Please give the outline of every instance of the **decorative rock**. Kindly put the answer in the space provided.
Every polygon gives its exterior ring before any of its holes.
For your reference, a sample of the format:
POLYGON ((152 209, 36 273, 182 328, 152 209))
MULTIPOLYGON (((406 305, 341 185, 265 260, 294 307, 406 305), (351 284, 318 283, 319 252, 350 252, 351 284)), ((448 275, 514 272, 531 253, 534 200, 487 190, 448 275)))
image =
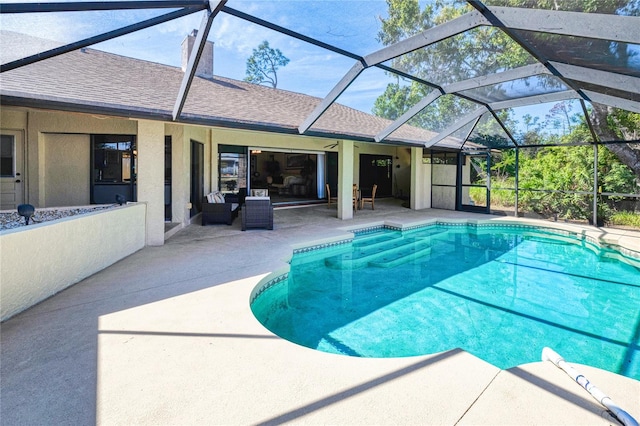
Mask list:
MULTIPOLYGON (((112 208, 115 206, 111 205, 99 205, 101 206, 89 207, 51 209, 37 209, 31 217, 31 221, 35 223, 50 221, 66 217, 79 215, 101 210, 112 208)), ((26 226, 23 217, 16 211, 9 212, 5 211, 0 213, 0 230, 17 228, 26 226)))

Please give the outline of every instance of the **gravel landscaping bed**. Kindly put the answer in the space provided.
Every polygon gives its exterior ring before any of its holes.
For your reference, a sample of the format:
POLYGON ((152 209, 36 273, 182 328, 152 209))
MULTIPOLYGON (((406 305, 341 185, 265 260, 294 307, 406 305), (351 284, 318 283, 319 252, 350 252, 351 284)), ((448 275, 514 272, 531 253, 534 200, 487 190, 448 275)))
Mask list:
MULTIPOLYGON (((98 205, 100 206, 82 207, 48 208, 42 209, 36 208, 34 215, 29 222, 29 226, 38 223, 55 220, 66 217, 84 214, 96 211, 103 210, 115 207, 115 205, 98 205)), ((0 230, 12 229, 26 226, 25 223, 25 219, 16 212, 18 211, 2 211, 0 214, 0 230)))

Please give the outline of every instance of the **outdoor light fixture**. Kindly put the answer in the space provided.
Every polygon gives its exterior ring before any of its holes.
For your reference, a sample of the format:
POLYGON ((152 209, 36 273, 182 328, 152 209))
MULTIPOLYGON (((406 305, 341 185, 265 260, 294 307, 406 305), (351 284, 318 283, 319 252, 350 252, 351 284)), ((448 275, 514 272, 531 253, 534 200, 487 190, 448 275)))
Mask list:
POLYGON ((29 204, 21 204, 17 206, 17 211, 19 215, 25 218, 25 225, 29 225, 29 221, 33 216, 35 212, 35 208, 33 205, 29 204))

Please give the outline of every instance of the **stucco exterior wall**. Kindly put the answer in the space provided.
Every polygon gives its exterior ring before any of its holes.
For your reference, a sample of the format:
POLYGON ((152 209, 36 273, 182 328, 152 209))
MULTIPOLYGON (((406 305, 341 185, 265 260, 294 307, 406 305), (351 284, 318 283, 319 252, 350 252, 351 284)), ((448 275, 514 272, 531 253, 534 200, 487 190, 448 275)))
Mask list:
POLYGON ((164 134, 165 130, 164 123, 156 121, 140 120, 138 124, 138 135, 137 139, 138 155, 137 180, 138 192, 137 200, 147 204, 146 219, 146 243, 151 246, 164 244, 164 134))
POLYGON ((13 107, 3 107, 0 111, 0 120, 4 129, 20 130, 24 132, 25 138, 24 142, 26 158, 25 173, 23 177, 25 182, 24 193, 24 202, 32 204, 37 207, 46 207, 48 202, 46 195, 47 191, 46 176, 47 172, 46 149, 51 139, 51 134, 80 134, 84 135, 95 134, 137 134, 137 122, 127 119, 76 113, 50 111, 13 107))
POLYGON ((44 207, 73 206, 86 205, 90 204, 90 135, 82 134, 77 135, 69 134, 44 134, 44 201, 44 207))
POLYGON ((172 163, 171 166, 172 170, 171 189, 172 211, 172 223, 181 223, 181 227, 189 224, 189 210, 187 205, 189 201, 189 175, 190 171, 189 154, 189 141, 185 134, 185 126, 174 124, 165 124, 165 134, 171 136, 172 163))
POLYGON ((145 243, 145 218, 147 207, 144 203, 136 203, 103 211, 46 222, 0 232, 0 246, 3 252, 0 261, 0 320, 5 320, 93 274, 144 247, 145 243))
POLYGON ((431 193, 432 189, 431 184, 431 164, 422 164, 422 148, 415 147, 411 149, 411 185, 410 208, 418 210, 432 207, 431 206, 431 193))
POLYGON ((397 197, 409 197, 411 190, 411 148, 399 147, 395 151, 395 155, 393 161, 393 173, 394 177, 393 186, 393 195, 397 197))

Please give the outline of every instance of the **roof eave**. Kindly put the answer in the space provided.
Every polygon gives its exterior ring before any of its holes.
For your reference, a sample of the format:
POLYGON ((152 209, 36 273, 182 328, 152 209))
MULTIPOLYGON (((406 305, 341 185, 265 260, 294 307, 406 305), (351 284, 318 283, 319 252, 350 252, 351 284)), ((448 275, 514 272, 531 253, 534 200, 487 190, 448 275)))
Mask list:
MULTIPOLYGON (((139 119, 144 119, 169 122, 173 122, 172 112, 168 110, 149 109, 117 104, 85 102, 50 96, 41 96, 10 91, 1 91, 0 96, 0 104, 4 106, 11 106, 80 113, 107 115, 120 118, 139 119)), ((189 114, 183 114, 177 122, 180 123, 242 130, 259 131, 300 136, 297 127, 281 125, 271 123, 233 120, 219 117, 214 117, 189 114)), ((376 143, 373 136, 366 136, 337 132, 310 130, 303 136, 333 139, 346 139, 359 142, 376 143)), ((385 140, 383 144, 396 145, 421 146, 421 144, 399 140, 385 140)))

